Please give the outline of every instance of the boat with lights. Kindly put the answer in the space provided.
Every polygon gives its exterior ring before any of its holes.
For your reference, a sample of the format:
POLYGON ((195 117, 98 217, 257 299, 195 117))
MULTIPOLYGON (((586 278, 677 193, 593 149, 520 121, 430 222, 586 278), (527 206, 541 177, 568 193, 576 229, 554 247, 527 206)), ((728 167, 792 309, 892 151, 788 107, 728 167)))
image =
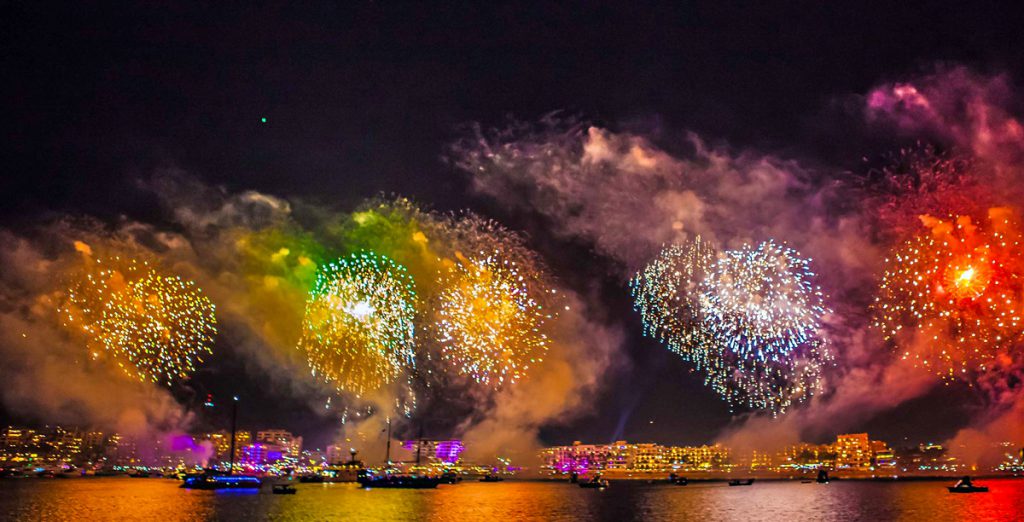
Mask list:
POLYGON ((582 481, 578 483, 579 487, 587 489, 603 489, 609 487, 609 481, 601 477, 601 475, 596 475, 591 479, 586 481, 582 481))
POLYGON ((416 489, 435 489, 442 481, 441 477, 404 474, 392 474, 386 473, 377 475, 364 470, 357 479, 361 487, 369 489, 374 488, 393 488, 416 489))
POLYGON ((262 485, 261 481, 258 477, 250 475, 235 475, 207 473, 190 475, 185 477, 180 487, 186 489, 212 490, 231 489, 259 489, 262 485))

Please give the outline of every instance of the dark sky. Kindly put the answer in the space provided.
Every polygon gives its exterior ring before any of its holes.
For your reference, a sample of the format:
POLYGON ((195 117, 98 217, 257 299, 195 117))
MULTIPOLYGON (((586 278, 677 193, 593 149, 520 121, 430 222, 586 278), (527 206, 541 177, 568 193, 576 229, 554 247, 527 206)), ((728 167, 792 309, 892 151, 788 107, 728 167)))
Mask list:
MULTIPOLYGON (((941 61, 963 63, 984 71, 1024 72, 1024 15, 1010 4, 889 2, 841 6, 834 2, 624 2, 617 6, 490 1, 463 5, 383 2, 305 3, 300 11, 280 6, 236 7, 217 2, 180 7, 146 7, 147 2, 57 5, 10 1, 3 6, 3 173, 0 177, 0 224, 15 227, 63 213, 160 219, 131 181, 171 165, 215 184, 314 200, 345 209, 376 193, 399 193, 441 210, 469 207, 531 234, 533 244, 570 283, 577 265, 599 275, 607 271, 581 247, 571 256, 552 256, 565 246, 466 190, 466 179, 442 163, 441 154, 465 121, 498 126, 508 114, 530 119, 560 108, 612 127, 643 121, 676 130, 695 130, 709 139, 844 162, 849 149, 818 133, 820 118, 832 99, 941 61)), ((729 412, 676 357, 642 337, 620 282, 606 277, 604 309, 628 328, 631 363, 609 377, 595 413, 572 424, 543 432, 548 441, 628 439, 686 443, 706 442, 728 421, 729 412)), ((201 388, 225 393, 235 384, 263 407, 242 416, 253 427, 277 424, 317 437, 326 424, 286 397, 266 396, 238 362, 224 356, 196 379, 201 388)), ((965 414, 910 404, 864 426, 891 440, 948 436, 965 414)), ((943 392, 921 399, 925 406, 946 402, 943 392)))

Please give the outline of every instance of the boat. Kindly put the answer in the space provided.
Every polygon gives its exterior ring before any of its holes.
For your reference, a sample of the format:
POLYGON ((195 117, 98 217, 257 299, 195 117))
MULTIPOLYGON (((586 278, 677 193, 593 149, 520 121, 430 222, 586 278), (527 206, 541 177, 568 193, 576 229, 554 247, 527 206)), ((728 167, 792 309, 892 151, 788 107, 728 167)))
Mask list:
POLYGON ((828 473, 825 469, 819 469, 817 477, 816 482, 820 484, 829 484, 830 480, 828 473))
POLYGON ((669 483, 682 486, 686 486, 688 483, 687 477, 681 477, 673 473, 669 475, 668 481, 669 483))
POLYGON ((440 476, 441 484, 457 484, 462 481, 462 477, 456 473, 452 471, 446 471, 440 476))
POLYGON ((272 488, 272 494, 297 494, 297 489, 293 485, 287 484, 275 484, 272 488))
POLYGON ((481 482, 500 482, 504 480, 504 478, 497 475, 492 474, 488 474, 478 480, 481 482))
POLYGON ((989 488, 985 486, 975 486, 969 476, 965 476, 953 486, 946 487, 950 493, 985 493, 989 491, 989 488))
POLYGON ((728 486, 751 486, 755 479, 751 478, 749 479, 734 479, 729 481, 728 486))
POLYGON ((373 475, 365 471, 358 477, 357 481, 361 487, 366 489, 377 488, 431 489, 436 488, 441 482, 441 477, 436 477, 413 475, 393 474, 373 475))
POLYGON ((984 493, 989 492, 989 488, 986 486, 949 486, 947 488, 950 493, 984 493))
POLYGON ((601 478, 601 475, 596 475, 591 479, 586 481, 582 481, 578 483, 579 487, 589 489, 603 489, 609 487, 609 481, 601 478))
POLYGON ((202 474, 195 474, 187 476, 180 487, 187 489, 211 490, 232 489, 258 489, 262 486, 259 477, 248 475, 228 475, 208 473, 202 474))
POLYGON ((321 483, 325 482, 325 478, 323 475, 315 474, 311 474, 309 475, 303 475, 298 478, 300 483, 321 483))

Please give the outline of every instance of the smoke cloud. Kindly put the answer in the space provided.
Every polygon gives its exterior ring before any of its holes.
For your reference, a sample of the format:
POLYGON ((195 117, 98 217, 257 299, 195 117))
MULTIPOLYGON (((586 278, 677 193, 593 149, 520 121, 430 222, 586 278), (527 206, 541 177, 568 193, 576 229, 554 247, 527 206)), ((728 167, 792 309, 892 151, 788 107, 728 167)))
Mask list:
POLYGON ((145 249, 131 230, 112 233, 92 222, 69 220, 41 227, 24 236, 0 229, 0 265, 5 266, 0 276, 0 356, 5 362, 0 368, 0 378, 4 383, 0 396, 11 414, 46 422, 72 424, 119 432, 139 442, 141 447, 189 427, 191 417, 166 389, 128 378, 118 367, 91 360, 83 346, 63 328, 57 312, 68 277, 87 257, 111 247, 125 252, 145 249))
POLYGON ((474 214, 446 215, 424 211, 405 199, 374 199, 351 211, 342 211, 250 191, 236 193, 207 185, 179 171, 164 171, 139 185, 157 195, 171 227, 124 219, 114 224, 69 219, 18 234, 8 230, 0 233, 4 271, 0 284, 5 386, 2 400, 14 412, 46 422, 64 422, 150 435, 152 440, 178 440, 172 435, 188 428, 193 419, 166 388, 128 379, 110 360, 92 360, 81 342, 62 325, 56 310, 74 276, 95 259, 117 256, 150 260, 165 272, 195 281, 216 306, 219 340, 216 347, 245 362, 249 376, 273 384, 279 392, 307 400, 311 411, 341 416, 346 425, 340 436, 374 456, 387 418, 391 418, 395 436, 411 435, 426 416, 448 436, 465 436, 478 458, 491 458, 496 452, 510 457, 536 447, 536 433, 542 426, 585 412, 583 396, 595 390, 622 335, 588 318, 580 297, 559 287, 559 312, 547 327, 551 342, 545 357, 516 386, 482 387, 446 366, 431 335, 431 313, 443 272, 456 261, 481 252, 499 252, 555 289, 558 285, 520 236, 474 214), (400 383, 360 398, 335 393, 331 385, 312 376, 298 342, 302 334, 305 303, 320 265, 363 249, 383 254, 406 266, 416 282, 422 310, 417 324, 418 376, 412 385, 419 405, 408 419, 399 405, 406 391, 400 383))
MULTIPOLYGON (((953 212, 967 212, 995 204, 1017 204, 1022 140, 1013 87, 1006 76, 984 76, 962 67, 942 67, 927 75, 880 85, 855 99, 866 129, 875 136, 891 136, 895 146, 909 138, 919 140, 919 150, 903 149, 900 164, 882 172, 882 180, 823 166, 812 158, 785 158, 775 153, 715 146, 691 131, 666 150, 645 136, 588 125, 576 119, 548 115, 535 124, 512 121, 500 130, 473 126, 465 138, 451 145, 449 161, 469 175, 474 189, 512 210, 540 215, 559 236, 584 240, 621 267, 623 280, 654 257, 664 244, 684 242, 698 235, 727 247, 774 238, 810 257, 835 310, 825 326, 838 360, 827 372, 825 393, 777 420, 749 414, 739 416, 720 438, 740 447, 773 438, 780 444, 856 426, 880 412, 928 392, 936 383, 936 377, 897 360, 869 325, 871 300, 888 250, 921 225, 918 216, 943 205, 953 212)), ((988 413, 1007 410, 997 402, 978 418, 987 437, 1021 424, 1012 410, 988 419, 988 413)), ((1007 368, 991 371, 984 380, 1007 383, 1007 368)))
MULTIPOLYGON (((475 127, 447 153, 451 163, 469 175, 475 192, 515 211, 541 218, 558 239, 586 242, 615 267, 623 283, 668 244, 688 241, 698 235, 728 250, 774 238, 808 256, 834 312, 823 321, 837 361, 825 373, 825 391, 777 420, 750 413, 739 416, 719 438, 739 448, 824 434, 851 427, 929 391, 936 378, 899 361, 869 325, 870 307, 887 252, 917 226, 919 215, 943 207, 967 214, 1000 205, 1019 207, 1024 138, 1014 84, 1004 75, 987 76, 962 67, 941 67, 928 74, 879 85, 853 100, 868 132, 901 143, 917 139, 931 147, 902 166, 858 176, 815 160, 718 144, 690 131, 673 141, 589 125, 576 119, 550 115, 533 124, 513 121, 500 130, 475 127)), ((331 408, 353 414, 342 435, 370 450, 390 415, 397 433, 411 433, 427 416, 439 418, 451 435, 464 437, 472 457, 525 456, 535 449, 538 430, 582 414, 619 355, 624 333, 549 274, 524 237, 472 214, 442 215, 401 199, 371 199, 357 209, 334 209, 252 191, 233 192, 201 182, 181 172, 164 171, 139 185, 157 196, 169 223, 154 224, 124 218, 114 223, 69 218, 27 230, 0 230, 0 342, 2 401, 12 412, 46 421, 84 424, 135 434, 166 434, 189 428, 191 417, 166 388, 127 379, 119 369, 92 359, 60 323, 56 310, 70 278, 88 259, 117 254, 155 260, 165 271, 195 281, 216 305, 221 346, 246 363, 249 373, 308 403, 317 412, 335 391, 313 377, 299 349, 306 300, 319 266, 356 251, 373 250, 407 266, 426 307, 438 296, 438 274, 467 254, 499 246, 535 265, 563 298, 546 358, 518 385, 485 390, 458 373, 439 371, 430 385, 416 389, 421 418, 394 416, 395 390, 361 400, 341 399, 331 408)), ((1008 352, 975 383, 987 406, 952 440, 955 446, 1021 436, 1021 356, 1008 352)), ((444 366, 429 335, 430 315, 423 314, 416 329, 425 335, 416 347, 426 373, 444 366)))

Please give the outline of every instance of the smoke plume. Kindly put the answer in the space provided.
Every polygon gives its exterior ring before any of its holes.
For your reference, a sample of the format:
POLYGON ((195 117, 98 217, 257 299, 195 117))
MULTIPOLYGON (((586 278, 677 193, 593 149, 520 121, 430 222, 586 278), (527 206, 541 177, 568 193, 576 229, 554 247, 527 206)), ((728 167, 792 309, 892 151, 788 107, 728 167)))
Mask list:
MULTIPOLYGON (((787 243, 809 257, 836 311, 825 327, 838 358, 826 377, 826 391, 777 421, 754 414, 739 415, 721 438, 737 446, 773 433, 779 444, 854 427, 879 413, 925 393, 935 385, 935 377, 899 361, 870 327, 870 306, 887 251, 920 225, 919 215, 936 208, 965 213, 994 204, 1018 204, 1022 133, 1011 83, 1006 76, 985 76, 961 67, 941 67, 928 74, 878 86, 856 99, 868 133, 891 137, 894 147, 914 138, 922 149, 902 149, 902 164, 859 176, 808 158, 788 158, 772 152, 713 146, 692 131, 665 149, 643 135, 611 130, 552 114, 535 124, 512 121, 504 128, 485 129, 477 125, 451 147, 449 161, 469 175, 474 189, 514 211, 539 215, 562 237, 586 241, 620 267, 623 281, 656 255, 663 244, 682 243, 699 235, 729 248, 770 238, 787 243)), ((998 399, 978 418, 987 436, 1020 428, 998 399)), ((996 368, 982 379, 982 389, 991 381, 1005 384, 1012 371, 996 368)))

